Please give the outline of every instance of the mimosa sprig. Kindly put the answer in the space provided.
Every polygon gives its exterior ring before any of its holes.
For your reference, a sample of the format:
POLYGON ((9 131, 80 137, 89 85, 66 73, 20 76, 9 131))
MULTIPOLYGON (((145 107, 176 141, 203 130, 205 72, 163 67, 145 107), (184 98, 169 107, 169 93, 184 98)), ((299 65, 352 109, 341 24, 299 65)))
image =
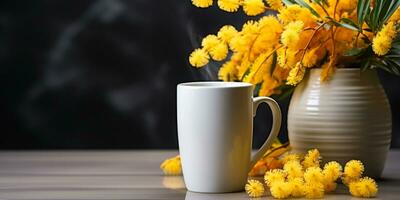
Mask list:
MULTIPOLYGON (((322 82, 328 80, 337 68, 346 67, 359 67, 363 70, 378 68, 400 76, 400 38, 399 34, 400 10, 400 1, 395 0, 275 0, 217 0, 218 8, 228 12, 237 12, 241 7, 248 16, 261 16, 257 21, 249 20, 238 30, 232 25, 223 26, 216 35, 207 35, 202 41, 202 47, 193 51, 189 58, 190 64, 195 67, 204 67, 211 59, 222 64, 219 73, 219 79, 226 81, 244 81, 257 85, 259 95, 264 96, 279 94, 284 90, 297 85, 303 78, 307 70, 317 67, 322 68, 321 77, 322 82)), ((191 0, 196 7, 205 8, 213 5, 213 0, 191 0)))

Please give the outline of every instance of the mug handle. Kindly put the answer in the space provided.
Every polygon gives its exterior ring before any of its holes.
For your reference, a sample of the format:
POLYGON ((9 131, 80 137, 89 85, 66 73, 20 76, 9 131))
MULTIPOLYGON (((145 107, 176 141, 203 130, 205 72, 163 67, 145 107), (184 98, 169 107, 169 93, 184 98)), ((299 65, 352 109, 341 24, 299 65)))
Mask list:
POLYGON ((268 104, 270 108, 272 113, 273 119, 272 127, 269 135, 267 139, 261 147, 252 158, 250 163, 250 167, 249 169, 250 171, 257 162, 265 153, 271 145, 274 140, 278 135, 280 130, 282 118, 281 111, 279 106, 277 102, 273 99, 269 97, 255 97, 253 100, 253 117, 255 117, 258 106, 262 103, 266 103, 268 104))

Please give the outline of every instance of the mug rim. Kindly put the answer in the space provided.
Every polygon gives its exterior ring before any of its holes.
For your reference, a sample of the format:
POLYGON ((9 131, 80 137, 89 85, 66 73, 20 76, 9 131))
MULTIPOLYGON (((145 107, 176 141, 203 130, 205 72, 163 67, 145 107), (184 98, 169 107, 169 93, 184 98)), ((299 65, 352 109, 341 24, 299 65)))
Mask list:
POLYGON ((245 88, 252 87, 253 85, 249 83, 243 82, 233 82, 215 81, 196 81, 194 82, 187 82, 178 84, 178 87, 197 88, 239 88, 245 88))

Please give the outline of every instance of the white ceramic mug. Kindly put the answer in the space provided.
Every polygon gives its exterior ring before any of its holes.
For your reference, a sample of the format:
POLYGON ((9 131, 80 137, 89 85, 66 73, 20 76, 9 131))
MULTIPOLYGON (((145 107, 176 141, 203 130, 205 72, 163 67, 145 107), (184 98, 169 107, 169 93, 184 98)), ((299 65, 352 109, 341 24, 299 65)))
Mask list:
POLYGON ((281 112, 277 102, 268 97, 259 97, 253 98, 253 87, 250 83, 232 82, 193 82, 191 83, 182 83, 177 86, 177 114, 179 149, 182 163, 184 180, 188 190, 195 192, 217 193, 242 191, 247 180, 248 172, 258 160, 267 150, 278 135, 281 124, 281 112), (263 102, 269 104, 274 119, 270 134, 268 138, 258 152, 251 158, 253 127, 253 117, 255 116, 258 105, 263 102))

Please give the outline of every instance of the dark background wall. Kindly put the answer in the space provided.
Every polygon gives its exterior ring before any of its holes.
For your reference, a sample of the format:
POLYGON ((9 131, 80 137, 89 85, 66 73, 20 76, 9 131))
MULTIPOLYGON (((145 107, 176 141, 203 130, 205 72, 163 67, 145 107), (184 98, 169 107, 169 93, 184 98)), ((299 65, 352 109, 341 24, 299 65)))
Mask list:
MULTIPOLYGON (((215 8, 205 10, 192 7, 189 0, 170 0, 160 1, 138 0, 122 1, 92 0, 70 1, 64 0, 54 1, 35 0, 37 1, 1 1, 0 6, 0 117, 0 149, 26 149, 113 148, 117 149, 128 148, 138 149, 145 148, 177 148, 175 90, 176 84, 180 82, 202 80, 216 80, 218 63, 211 64, 206 68, 199 70, 189 67, 187 58, 192 49, 198 46, 200 39, 208 33, 215 33, 223 24, 232 24, 238 27, 247 19, 242 13, 228 14, 215 8)), ((392 104, 394 131, 392 147, 400 147, 400 78, 380 72, 381 79, 392 104)), ((265 138, 265 132, 270 126, 270 117, 264 106, 256 117, 254 146, 259 146, 265 138)), ((287 112, 288 100, 280 101, 284 113, 287 112)), ((281 136, 285 141, 287 131, 284 125, 281 136)))

